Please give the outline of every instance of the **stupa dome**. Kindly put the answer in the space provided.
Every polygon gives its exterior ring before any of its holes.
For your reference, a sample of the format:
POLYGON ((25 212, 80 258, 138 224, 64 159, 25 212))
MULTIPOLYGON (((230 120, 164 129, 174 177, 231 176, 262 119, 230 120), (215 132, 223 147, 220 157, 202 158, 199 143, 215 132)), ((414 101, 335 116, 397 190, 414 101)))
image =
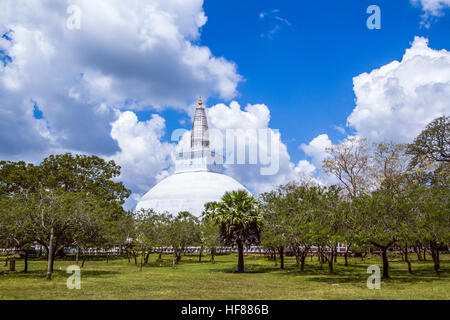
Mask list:
POLYGON ((166 178, 156 185, 146 194, 141 199, 136 208, 137 210, 144 209, 152 209, 158 213, 162 213, 166 212, 176 214, 182 211, 187 211, 196 216, 200 217, 204 209, 204 204, 213 201, 220 201, 225 192, 247 189, 234 179, 226 175, 218 173, 205 171, 207 172, 186 172, 175 174, 166 178))

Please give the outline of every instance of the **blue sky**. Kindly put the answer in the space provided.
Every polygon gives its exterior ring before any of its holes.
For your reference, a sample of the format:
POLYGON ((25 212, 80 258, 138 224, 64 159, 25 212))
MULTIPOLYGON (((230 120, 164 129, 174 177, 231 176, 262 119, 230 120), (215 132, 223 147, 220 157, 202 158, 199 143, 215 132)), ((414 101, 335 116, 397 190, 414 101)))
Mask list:
POLYGON ((171 156, 187 139, 175 144, 170 139, 172 132, 179 127, 190 130, 192 113, 199 95, 206 99, 210 127, 222 130, 227 128, 280 130, 279 171, 272 176, 261 176, 258 166, 226 167, 227 173, 257 194, 306 175, 327 184, 334 182, 320 170, 327 148, 355 135, 373 140, 411 141, 433 118, 450 113, 450 0, 324 0, 320 1, 216 0, 144 0, 129 2, 121 0, 42 0, 34 2, 27 0, 2 0, 0 10, 0 159, 21 160, 37 163, 50 154, 67 152, 97 155, 117 162, 122 168, 121 179, 133 193, 129 208, 147 191, 175 170, 171 156), (381 11, 381 30, 368 30, 366 23, 370 15, 365 12, 370 5, 378 5, 381 11))
MULTIPOLYGON (((241 105, 263 103, 270 107, 271 115, 271 127, 281 129, 283 142, 287 144, 293 162, 306 157, 298 145, 306 143, 325 131, 333 141, 345 138, 343 134, 333 128, 338 125, 345 127, 347 118, 355 107, 353 87, 353 77, 380 67, 394 60, 400 60, 416 35, 429 38, 431 47, 437 49, 450 48, 450 15, 441 17, 428 28, 421 26, 422 8, 414 6, 407 0, 369 1, 361 0, 339 1, 332 0, 320 1, 248 1, 231 0, 227 1, 205 1, 204 8, 208 21, 202 29, 200 44, 208 46, 215 56, 222 56, 237 63, 239 73, 246 79, 238 87, 239 95, 236 99, 241 105), (369 30, 366 26, 366 21, 370 15, 365 12, 371 4, 377 4, 381 10, 381 30, 369 30), (277 24, 279 28, 271 39, 267 35, 277 24), (289 25, 273 18, 276 16, 286 19, 289 25), (265 14, 264 18, 259 17, 261 13, 265 14)), ((175 111, 163 112, 169 129, 180 127, 178 119, 183 118, 183 114, 175 111)), ((220 99, 209 99, 208 106, 224 101, 220 99)), ((144 113, 140 117, 145 120, 149 116, 144 113)), ((353 132, 352 128, 346 128, 349 133, 353 132)))

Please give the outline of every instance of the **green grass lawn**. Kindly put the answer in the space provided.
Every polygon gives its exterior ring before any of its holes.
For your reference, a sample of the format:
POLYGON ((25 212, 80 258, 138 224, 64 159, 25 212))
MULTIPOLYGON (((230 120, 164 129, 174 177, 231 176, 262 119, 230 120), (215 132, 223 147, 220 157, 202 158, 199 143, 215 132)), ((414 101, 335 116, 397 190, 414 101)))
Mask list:
POLYGON ((110 259, 108 264, 105 260, 88 260, 82 271, 81 290, 69 290, 66 286, 66 280, 69 275, 65 273, 67 267, 75 262, 70 258, 55 261, 55 272, 52 281, 45 281, 46 261, 30 260, 28 273, 19 272, 23 267, 23 261, 17 261, 17 272, 10 273, 2 261, 0 267, 0 299, 450 299, 449 265, 450 259, 449 255, 442 255, 442 268, 444 272, 439 277, 434 273, 431 261, 413 261, 414 275, 407 274, 407 265, 396 256, 390 256, 391 279, 381 281, 381 290, 370 290, 366 288, 367 268, 371 264, 381 265, 379 257, 367 259, 352 258, 348 267, 344 265, 341 257, 335 267, 335 274, 329 276, 327 265, 323 265, 323 270, 315 257, 312 262, 308 259, 304 273, 296 267, 294 258, 287 258, 285 271, 274 266, 274 262, 259 256, 245 256, 247 274, 236 274, 232 272, 237 262, 237 255, 217 255, 215 264, 211 264, 208 256, 200 264, 196 255, 185 255, 176 269, 171 269, 171 255, 164 256, 162 263, 155 263, 156 255, 151 255, 149 264, 140 271, 133 261, 129 264, 126 258, 110 259))

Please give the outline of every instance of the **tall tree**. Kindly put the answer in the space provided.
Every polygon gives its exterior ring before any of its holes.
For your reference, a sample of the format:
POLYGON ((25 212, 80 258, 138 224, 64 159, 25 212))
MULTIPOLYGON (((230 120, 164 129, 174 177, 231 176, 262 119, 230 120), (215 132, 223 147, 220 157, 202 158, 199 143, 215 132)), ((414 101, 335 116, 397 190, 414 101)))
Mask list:
POLYGON ((262 216, 257 207, 257 199, 244 190, 237 190, 239 191, 228 192, 223 196, 220 202, 213 202, 205 204, 205 210, 204 214, 215 221, 220 227, 220 234, 221 242, 227 245, 237 246, 238 250, 238 263, 237 272, 241 273, 245 271, 244 266, 244 246, 249 246, 260 243, 260 239, 262 224, 262 216))
POLYGON ((441 162, 450 162, 450 116, 442 116, 432 121, 419 135, 414 141, 413 143, 408 145, 408 153, 413 156, 412 163, 415 166, 425 158, 432 161, 441 162))
POLYGON ((440 263, 439 252, 442 248, 442 242, 448 238, 449 230, 449 220, 450 212, 448 209, 448 203, 450 168, 450 116, 442 116, 432 121, 407 148, 407 153, 412 156, 411 167, 414 168, 413 177, 414 181, 417 186, 413 192, 415 195, 415 200, 418 204, 419 222, 422 226, 420 234, 423 236, 420 243, 430 248, 432 257, 434 262, 434 269, 438 274, 440 271, 440 263))
POLYGON ((359 223, 362 228, 361 233, 369 242, 373 246, 378 247, 381 251, 383 266, 383 278, 389 278, 389 263, 387 253, 390 247, 400 240, 405 230, 402 226, 413 223, 409 215, 408 199, 405 190, 408 159, 405 154, 405 146, 392 143, 380 143, 375 145, 370 169, 375 189, 370 195, 353 199, 354 205, 360 210, 359 223))

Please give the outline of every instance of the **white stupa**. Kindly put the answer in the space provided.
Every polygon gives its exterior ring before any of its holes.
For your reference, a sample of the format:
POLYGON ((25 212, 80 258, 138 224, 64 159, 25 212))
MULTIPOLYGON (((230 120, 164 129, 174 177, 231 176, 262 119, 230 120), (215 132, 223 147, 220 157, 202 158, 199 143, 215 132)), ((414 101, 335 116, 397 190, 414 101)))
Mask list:
POLYGON ((148 209, 152 209, 158 213, 167 213, 176 214, 183 211, 187 211, 198 217, 203 213, 205 203, 213 201, 219 201, 226 192, 238 190, 246 190, 246 188, 234 179, 226 175, 222 174, 223 168, 223 157, 219 154, 210 150, 207 119, 205 109, 200 98, 195 114, 191 134, 191 151, 178 153, 175 160, 176 170, 174 174, 163 180, 152 188, 149 192, 145 194, 137 205, 135 210, 148 209))

